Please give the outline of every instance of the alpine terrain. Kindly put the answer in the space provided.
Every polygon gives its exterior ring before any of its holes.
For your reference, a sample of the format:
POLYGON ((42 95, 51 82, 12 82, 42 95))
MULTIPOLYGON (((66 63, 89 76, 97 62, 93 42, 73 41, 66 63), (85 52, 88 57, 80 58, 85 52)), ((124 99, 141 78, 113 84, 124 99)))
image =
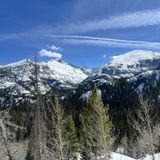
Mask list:
MULTIPOLYGON (((137 142, 142 140, 143 136, 139 132, 141 126, 138 131, 128 120, 131 114, 133 119, 139 115, 139 110, 141 107, 142 98, 145 102, 147 101, 152 110, 148 113, 157 120, 153 119, 151 125, 156 125, 160 122, 158 117, 160 104, 160 52, 140 50, 134 50, 130 52, 112 57, 109 62, 95 70, 87 68, 74 66, 63 61, 54 59, 47 62, 35 62, 27 59, 10 64, 0 66, 0 96, 1 116, 0 120, 1 140, 0 156, 4 154, 4 159, 15 160, 31 159, 32 153, 37 152, 31 142, 34 140, 39 141, 33 135, 37 135, 43 144, 47 144, 42 150, 44 151, 43 158, 47 155, 47 160, 62 156, 63 151, 73 157, 83 158, 89 156, 104 156, 100 154, 102 150, 106 151, 112 148, 112 160, 118 160, 121 156, 125 159, 133 159, 126 156, 136 158, 153 156, 157 152, 149 152, 147 147, 143 150, 137 142), (58 152, 58 146, 53 146, 56 142, 62 145, 62 153, 58 152), (55 135, 63 136, 63 143, 61 144, 61 139, 56 139, 55 135), (88 155, 88 148, 93 149, 94 154, 88 155), (105 140, 98 142, 102 135, 105 135, 105 140), (91 129, 89 125, 94 123, 97 127, 91 129), (96 144, 98 153, 94 152, 95 148, 92 146, 96 144), (93 138, 95 142, 91 141, 92 135, 98 135, 93 138), (70 149, 66 148, 66 143, 69 147, 72 145, 70 149), (46 139, 51 136, 49 143, 46 139), (103 143, 110 140, 110 144, 103 143), (45 141, 43 138, 46 133, 47 133, 45 141), (50 132, 45 132, 47 127, 50 132), (107 127, 103 128, 103 122, 107 127), (127 155, 125 156, 120 155, 120 153, 127 155), (103 147, 106 145, 111 148, 103 147), (64 126, 64 123, 67 127, 67 130, 64 126), (97 125, 101 128, 99 131, 97 125), (59 130, 61 130, 61 134, 59 135, 59 130), (54 125, 50 124, 51 120, 54 125), (102 134, 102 127, 104 131, 102 134), (106 137, 113 137, 108 139, 106 137), (36 125, 36 129, 33 127, 36 125), (35 130, 41 130, 38 132, 35 130), (47 120, 49 117, 50 121, 47 120), (59 106, 64 106, 59 108, 59 106)), ((141 123, 146 120, 140 118, 141 123)), ((156 146, 154 151, 159 151, 156 146)), ((160 132, 156 129, 156 133, 160 132)), ((145 112, 140 115, 145 115, 145 112)), ((142 123, 147 130, 144 123, 142 123)), ((150 138, 148 134, 146 137, 150 138)), ((139 120, 136 124, 138 125, 139 120)))

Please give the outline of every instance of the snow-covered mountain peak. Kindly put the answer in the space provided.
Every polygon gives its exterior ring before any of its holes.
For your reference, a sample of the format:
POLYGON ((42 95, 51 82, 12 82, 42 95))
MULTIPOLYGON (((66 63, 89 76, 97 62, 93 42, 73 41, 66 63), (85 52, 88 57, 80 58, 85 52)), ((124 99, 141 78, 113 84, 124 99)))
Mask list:
POLYGON ((126 65, 134 65, 138 63, 140 63, 140 61, 148 60, 159 59, 160 59, 160 52, 147 51, 143 50, 133 50, 133 51, 125 53, 126 54, 115 56, 114 55, 109 63, 110 67, 112 65, 121 65, 119 64, 126 65))
POLYGON ((60 62, 56 60, 51 60, 47 62, 50 69, 53 70, 54 70, 60 73, 65 74, 77 74, 75 73, 83 74, 82 70, 75 68, 67 63, 65 62, 60 62))
MULTIPOLYGON (((74 87, 86 78, 89 76, 82 70, 66 63, 67 62, 55 60, 51 60, 47 62, 38 62, 37 64, 39 68, 38 76, 41 90, 44 94, 46 92, 53 87, 62 88, 70 88, 74 87)), ((30 94, 30 90, 32 90, 34 86, 31 86, 34 75, 35 72, 34 67, 35 62, 34 62, 30 60, 23 60, 18 62, 6 65, 0 67, 0 78, 1 76, 0 83, 0 90, 7 90, 8 93, 13 94, 30 94)))
POLYGON ((87 76, 81 69, 73 67, 74 66, 67 64, 69 63, 64 62, 60 62, 56 60, 51 60, 47 62, 47 65, 53 73, 55 77, 56 76, 58 79, 58 75, 61 80, 63 79, 63 81, 69 81, 71 83, 75 84, 79 83, 86 78, 87 78, 87 76))
POLYGON ((34 63, 29 59, 23 59, 25 60, 20 60, 20 61, 8 64, 4 65, 0 65, 0 68, 11 67, 21 66, 26 64, 29 63, 34 63))
POLYGON ((100 71, 100 74, 106 74, 113 77, 117 78, 126 77, 131 77, 133 76, 149 70, 154 70, 159 68, 160 66, 160 52, 147 51, 143 50, 133 50, 135 51, 128 52, 124 54, 112 57, 110 62, 102 67, 100 71))

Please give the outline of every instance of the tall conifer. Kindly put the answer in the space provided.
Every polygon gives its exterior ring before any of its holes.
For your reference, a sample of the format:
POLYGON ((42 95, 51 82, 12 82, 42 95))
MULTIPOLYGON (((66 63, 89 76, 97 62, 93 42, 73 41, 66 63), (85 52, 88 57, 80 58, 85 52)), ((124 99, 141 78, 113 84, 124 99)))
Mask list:
POLYGON ((92 93, 87 102, 87 106, 82 112, 80 116, 81 126, 81 141, 83 148, 83 153, 87 158, 88 159, 92 159, 90 160, 96 159, 99 157, 100 159, 107 160, 110 154, 113 144, 113 139, 111 134, 112 128, 112 124, 109 118, 108 109, 108 107, 104 106, 104 105, 101 98, 100 92, 95 88, 94 88, 91 93, 92 93))

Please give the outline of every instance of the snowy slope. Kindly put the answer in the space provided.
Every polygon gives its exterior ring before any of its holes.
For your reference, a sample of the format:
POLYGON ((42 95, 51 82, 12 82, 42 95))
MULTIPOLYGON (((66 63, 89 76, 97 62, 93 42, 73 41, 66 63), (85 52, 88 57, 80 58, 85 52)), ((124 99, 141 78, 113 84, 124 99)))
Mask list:
POLYGON ((61 63, 55 60, 52 60, 48 61, 47 65, 48 65, 50 69, 53 74, 52 75, 53 79, 55 77, 56 79, 61 81, 62 82, 68 81, 69 82, 74 84, 78 84, 79 83, 86 78, 87 78, 87 75, 80 69, 72 67, 74 66, 69 65, 66 63, 65 62, 61 63))
POLYGON ((26 59, 20 61, 13 63, 12 63, 5 65, 0 65, 0 68, 12 67, 21 66, 26 64, 26 62, 32 62, 30 60, 26 59))
MULTIPOLYGON (((44 93, 54 86, 61 88, 70 88, 74 87, 88 76, 84 71, 78 68, 76 68, 62 61, 54 60, 50 60, 52 61, 38 63, 39 71, 38 77, 40 85, 39 85, 42 92, 44 93)), ((34 78, 34 74, 35 70, 34 64, 35 63, 30 60, 23 60, 18 62, 2 66, 0 66, 0 90, 4 90, 8 93, 16 95, 18 94, 22 94, 29 95, 30 93, 34 88, 32 84, 32 82, 34 78)))

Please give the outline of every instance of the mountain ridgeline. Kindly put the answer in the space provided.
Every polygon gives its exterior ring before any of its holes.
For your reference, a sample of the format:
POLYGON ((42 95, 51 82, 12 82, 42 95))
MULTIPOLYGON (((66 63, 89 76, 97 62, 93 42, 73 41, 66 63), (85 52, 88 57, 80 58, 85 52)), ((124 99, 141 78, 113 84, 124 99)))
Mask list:
MULTIPOLYGON (((74 103, 72 107, 69 108, 77 111, 84 106, 78 105, 84 103, 91 90, 95 86, 101 90, 104 103, 110 105, 110 111, 113 111, 115 113, 120 113, 129 109, 134 109, 138 103, 135 99, 137 99, 138 94, 142 94, 146 97, 152 100, 154 104, 159 105, 160 99, 159 86, 160 88, 160 53, 149 51, 135 50, 124 54, 112 57, 108 64, 105 65, 96 70, 95 72, 90 69, 79 67, 74 66, 67 63, 62 60, 51 60, 47 62, 38 62, 38 66, 39 70, 38 75, 38 81, 40 89, 42 95, 46 95, 54 91, 60 94, 60 99, 69 104, 74 103)), ((34 77, 34 62, 30 60, 24 60, 15 63, 2 66, 0 66, 0 106, 4 108, 11 105, 20 105, 34 102, 34 85, 33 81, 34 77)))
MULTIPOLYGON (((109 107, 110 118, 114 127, 114 133, 118 138, 117 143, 125 136, 132 137, 130 127, 127 122, 128 114, 133 113, 139 106, 139 95, 143 95, 144 98, 149 99, 157 113, 159 113, 160 101, 160 53, 149 51, 135 50, 122 55, 113 56, 109 63, 101 67, 95 71, 90 69, 73 66, 63 61, 53 60, 46 62, 39 62, 36 64, 38 67, 38 85, 42 96, 46 99, 56 93, 68 114, 72 114, 76 122, 77 127, 79 124, 78 116, 82 109, 86 107, 86 102, 91 95, 91 90, 96 87, 98 89, 103 101, 104 105, 109 107)), ((30 124, 27 117, 23 116, 30 113, 32 103, 33 105, 35 101, 34 89, 35 90, 34 82, 35 70, 35 63, 30 60, 24 60, 19 62, 2 66, 0 66, 0 102, 1 110, 5 110, 9 108, 9 111, 16 121, 17 125, 26 125, 30 124), (19 124, 18 118, 21 117, 21 121, 24 124, 19 124), (18 113, 15 119, 14 113, 18 113)), ((29 115, 29 116, 32 121, 33 115, 29 115)))

